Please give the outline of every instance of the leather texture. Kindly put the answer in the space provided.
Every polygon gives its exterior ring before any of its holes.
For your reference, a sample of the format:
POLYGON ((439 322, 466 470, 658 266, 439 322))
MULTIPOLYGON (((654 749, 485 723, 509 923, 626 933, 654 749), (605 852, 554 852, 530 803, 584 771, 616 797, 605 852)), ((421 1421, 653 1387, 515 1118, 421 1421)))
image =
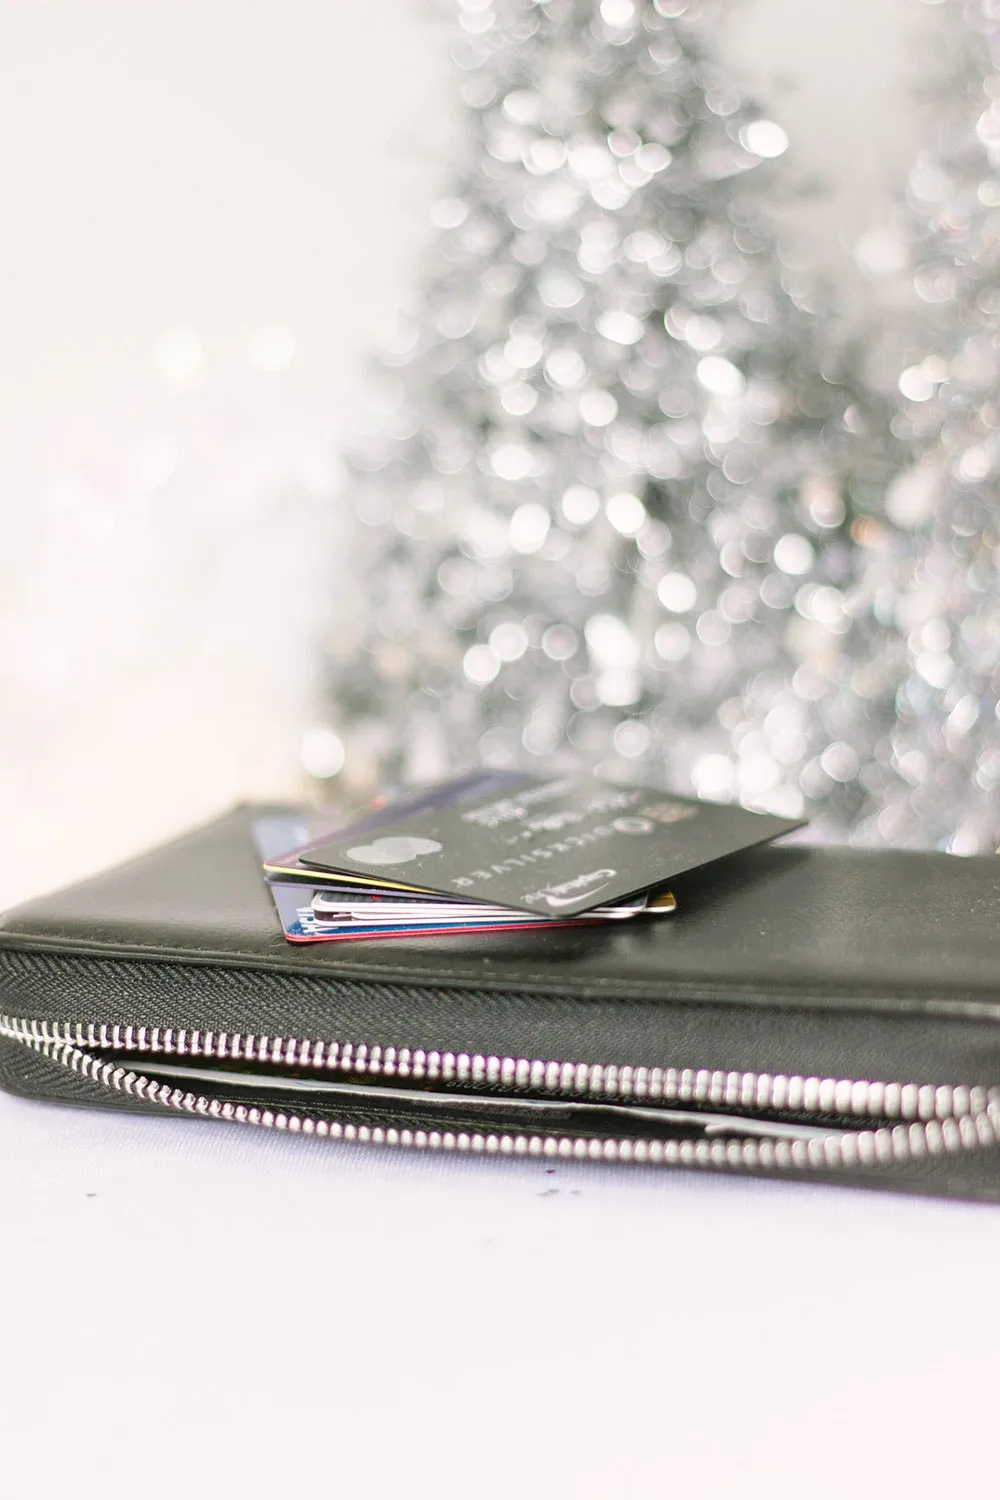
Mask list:
POLYGON ((0 948, 263 966, 295 973, 548 991, 585 994, 605 989, 639 995, 689 992, 748 1001, 783 994, 850 998, 873 1010, 902 1008, 996 1017, 1000 1012, 1000 858, 959 859, 931 853, 767 846, 719 861, 672 883, 680 907, 674 917, 595 928, 296 947, 283 941, 248 832, 256 809, 242 809, 112 871, 16 909, 0 921, 0 948))
MULTIPOLYGON (((251 844, 251 819, 267 809, 244 808, 113 871, 10 912, 0 924, 0 1011, 39 1020, 205 1028, 504 1056, 992 1086, 1000 1081, 1000 860, 906 852, 770 846, 730 857, 673 883, 679 908, 672 917, 587 929, 295 947, 284 942, 251 844)), ((892 1173, 897 1186, 969 1196, 1000 1196, 998 1151, 987 1151, 892 1173)), ((21 1093, 67 1098, 57 1066, 36 1058, 26 1073, 9 1045, 0 1061, 0 1083, 21 1093)), ((73 1094, 77 1102, 124 1102, 88 1085, 73 1094)))

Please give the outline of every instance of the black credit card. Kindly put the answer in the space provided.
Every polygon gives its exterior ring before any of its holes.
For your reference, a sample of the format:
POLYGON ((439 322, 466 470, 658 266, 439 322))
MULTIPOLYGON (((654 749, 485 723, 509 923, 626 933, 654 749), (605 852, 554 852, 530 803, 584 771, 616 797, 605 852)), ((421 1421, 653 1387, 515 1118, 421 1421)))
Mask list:
POLYGON ((308 866, 412 885, 420 889, 554 917, 572 916, 617 901, 720 857, 791 832, 803 822, 672 795, 638 786, 618 786, 586 775, 525 779, 517 789, 442 805, 380 824, 376 832, 344 830, 322 846, 312 846, 299 857, 308 866))

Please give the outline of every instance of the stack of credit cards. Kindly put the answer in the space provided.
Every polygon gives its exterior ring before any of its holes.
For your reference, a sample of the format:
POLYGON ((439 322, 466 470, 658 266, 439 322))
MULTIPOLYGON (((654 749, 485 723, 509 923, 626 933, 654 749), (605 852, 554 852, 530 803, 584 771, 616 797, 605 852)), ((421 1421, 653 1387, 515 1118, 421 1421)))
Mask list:
POLYGON ((318 826, 295 814, 275 814, 257 819, 254 836, 286 939, 296 943, 464 935, 595 924, 662 917, 676 908, 666 883, 685 871, 793 830, 802 822, 675 796, 642 787, 617 785, 584 775, 538 777, 516 772, 478 770, 436 786, 374 803, 349 824, 318 826))

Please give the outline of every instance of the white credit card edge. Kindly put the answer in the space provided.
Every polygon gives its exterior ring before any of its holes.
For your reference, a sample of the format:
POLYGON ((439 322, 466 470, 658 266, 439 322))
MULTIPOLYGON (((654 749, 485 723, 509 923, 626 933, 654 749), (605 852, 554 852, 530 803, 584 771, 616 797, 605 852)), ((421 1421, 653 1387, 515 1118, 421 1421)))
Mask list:
MULTIPOLYGON (((387 912, 376 915, 354 914, 340 909, 335 913, 325 913, 312 908, 312 919, 318 926, 364 926, 403 925, 407 926, 448 925, 477 926, 487 924, 505 923, 550 925, 556 919, 503 909, 485 915, 480 912, 459 914, 449 911, 434 915, 416 915, 406 912, 387 912)), ((568 920, 575 922, 595 920, 602 921, 628 920, 639 913, 630 912, 609 914, 587 913, 568 920)))
MULTIPOLYGON (((541 914, 523 913, 509 907, 474 905, 413 903, 379 902, 376 908, 372 902, 357 903, 341 902, 327 904, 329 898, 315 897, 310 908, 318 920, 354 920, 381 923, 388 919, 418 922, 443 918, 448 921, 469 920, 521 920, 522 916, 542 922, 554 920, 541 914)), ((665 910, 637 905, 601 907, 580 914, 580 919, 623 920, 647 910, 665 910)))

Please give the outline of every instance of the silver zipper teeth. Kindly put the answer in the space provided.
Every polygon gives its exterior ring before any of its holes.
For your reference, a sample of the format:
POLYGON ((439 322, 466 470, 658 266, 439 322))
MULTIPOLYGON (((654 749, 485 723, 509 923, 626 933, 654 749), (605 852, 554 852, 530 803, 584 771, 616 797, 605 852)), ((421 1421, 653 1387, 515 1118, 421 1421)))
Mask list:
POLYGON ((103 1086, 181 1112, 322 1137, 421 1149, 755 1170, 820 1168, 830 1170, 894 1164, 996 1145, 1000 1140, 1000 1090, 981 1086, 936 1086, 745 1072, 574 1063, 305 1040, 230 1032, 29 1020, 0 1014, 0 1035, 19 1042, 103 1086), (103 1060, 87 1049, 250 1061, 371 1076, 481 1083, 596 1098, 645 1100, 895 1119, 899 1124, 803 1141, 757 1139, 668 1141, 625 1138, 440 1131, 358 1125, 235 1104, 159 1082, 118 1063, 103 1060))

